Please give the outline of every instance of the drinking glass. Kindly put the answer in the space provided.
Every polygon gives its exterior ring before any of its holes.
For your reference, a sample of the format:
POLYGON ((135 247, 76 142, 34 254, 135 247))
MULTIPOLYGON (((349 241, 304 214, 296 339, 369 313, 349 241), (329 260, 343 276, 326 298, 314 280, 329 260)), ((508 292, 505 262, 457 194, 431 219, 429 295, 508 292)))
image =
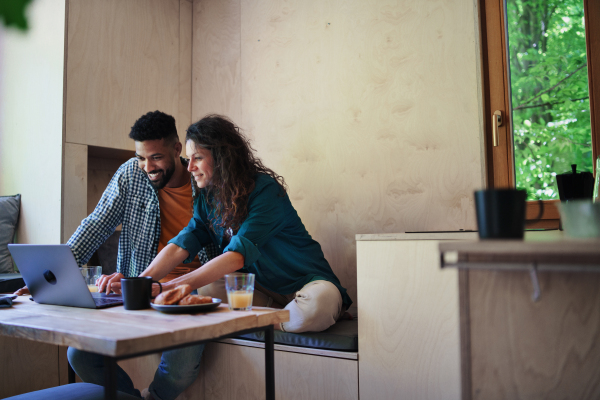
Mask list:
POLYGON ((91 292, 98 292, 96 284, 97 279, 99 279, 102 274, 102 266, 86 266, 79 268, 90 291, 91 292))
POLYGON ((232 274, 225 275, 225 284, 227 293, 229 308, 231 310, 247 311, 252 309, 252 305, 255 275, 250 273, 234 273, 232 274))

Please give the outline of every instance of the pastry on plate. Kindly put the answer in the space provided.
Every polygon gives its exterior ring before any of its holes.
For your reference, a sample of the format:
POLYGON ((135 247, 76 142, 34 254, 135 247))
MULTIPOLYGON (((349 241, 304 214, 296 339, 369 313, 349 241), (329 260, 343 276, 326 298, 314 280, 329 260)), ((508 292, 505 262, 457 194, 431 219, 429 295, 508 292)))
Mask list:
POLYGON ((212 303, 212 297, 208 296, 196 295, 188 295, 182 299, 179 303, 179 305, 188 305, 203 304, 212 303))
POLYGON ((185 284, 175 287, 177 288, 162 293, 157 296, 153 304, 164 305, 174 305, 179 303, 179 301, 191 293, 192 289, 190 285, 185 284))

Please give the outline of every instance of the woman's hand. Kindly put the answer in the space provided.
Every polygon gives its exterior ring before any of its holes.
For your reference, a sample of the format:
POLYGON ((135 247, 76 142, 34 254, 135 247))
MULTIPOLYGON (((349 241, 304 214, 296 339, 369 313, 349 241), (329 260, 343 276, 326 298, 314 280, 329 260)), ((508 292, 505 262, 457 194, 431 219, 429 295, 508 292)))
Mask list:
POLYGON ((151 297, 154 298, 160 294, 166 291, 171 289, 168 284, 168 283, 164 282, 166 283, 161 283, 161 285, 154 283, 152 284, 152 288, 151 297))
POLYGON ((106 294, 110 294, 111 290, 117 294, 121 294, 121 279, 125 277, 123 274, 116 272, 110 275, 103 275, 97 280, 96 285, 98 288, 98 292, 103 293, 101 292, 106 292, 106 294))
POLYGON ((140 275, 140 277, 149 276, 156 280, 160 280, 169 274, 175 267, 183 262, 189 255, 188 251, 174 244, 170 243, 162 249, 150 264, 140 275))
POLYGON ((19 289, 12 294, 19 296, 26 295, 30 294, 29 290, 27 286, 22 287, 24 288, 19 289))

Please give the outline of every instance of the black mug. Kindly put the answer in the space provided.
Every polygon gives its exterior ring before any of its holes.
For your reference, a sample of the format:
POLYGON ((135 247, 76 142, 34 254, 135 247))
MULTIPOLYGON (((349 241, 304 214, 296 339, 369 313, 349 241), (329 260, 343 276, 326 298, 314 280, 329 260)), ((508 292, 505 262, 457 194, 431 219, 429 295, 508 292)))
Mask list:
POLYGON ((130 277, 121 279, 121 287, 124 306, 125 310, 140 310, 150 308, 150 299, 155 297, 151 297, 152 291, 152 283, 158 283, 160 287, 160 292, 162 292, 162 286, 159 281, 155 281, 150 277, 130 277))
MULTIPOLYGON (((480 239, 523 239, 524 235, 526 210, 526 200, 527 194, 525 190, 507 189, 489 189, 475 192, 475 198, 476 212, 479 235, 480 239)), ((543 202, 539 200, 540 211, 535 220, 540 220, 543 213, 543 202)))

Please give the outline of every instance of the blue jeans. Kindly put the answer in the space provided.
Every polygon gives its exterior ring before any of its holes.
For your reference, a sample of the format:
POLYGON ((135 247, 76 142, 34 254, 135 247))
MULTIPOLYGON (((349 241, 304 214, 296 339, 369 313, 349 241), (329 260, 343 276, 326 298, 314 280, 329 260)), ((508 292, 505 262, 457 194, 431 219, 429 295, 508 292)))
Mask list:
MULTIPOLYGON (((150 384, 149 391, 156 400, 173 400, 195 381, 199 373, 201 356, 204 349, 204 344, 163 352, 160 364, 154 376, 154 381, 150 384)), ((69 347, 67 353, 69 362, 74 370, 84 382, 104 385, 104 356, 79 350, 69 347)), ((141 397, 140 391, 134 388, 132 380, 122 368, 117 365, 117 390, 134 396, 141 397)))

